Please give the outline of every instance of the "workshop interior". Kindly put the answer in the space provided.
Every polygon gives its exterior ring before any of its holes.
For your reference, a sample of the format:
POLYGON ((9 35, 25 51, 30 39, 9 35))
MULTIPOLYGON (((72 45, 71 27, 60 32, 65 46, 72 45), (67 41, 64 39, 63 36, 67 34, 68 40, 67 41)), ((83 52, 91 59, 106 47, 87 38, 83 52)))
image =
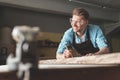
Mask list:
POLYGON ((68 80, 66 79, 72 80, 76 80, 74 79, 81 80, 120 80, 120 25, 120 0, 0 0, 0 80, 68 80), (99 25, 107 39, 110 50, 110 54, 101 55, 93 56, 78 57, 67 59, 63 59, 57 60, 56 57, 56 53, 58 46, 65 31, 71 26, 69 20, 72 16, 71 14, 72 10, 77 7, 82 7, 86 9, 89 13, 90 15, 90 19, 89 23, 92 24, 99 25))

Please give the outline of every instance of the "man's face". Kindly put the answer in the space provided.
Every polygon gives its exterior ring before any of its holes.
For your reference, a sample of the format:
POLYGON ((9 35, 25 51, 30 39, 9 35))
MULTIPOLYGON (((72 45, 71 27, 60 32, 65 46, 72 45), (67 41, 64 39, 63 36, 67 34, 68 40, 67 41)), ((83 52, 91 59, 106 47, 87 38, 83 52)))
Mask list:
POLYGON ((80 32, 84 30, 88 24, 88 20, 87 20, 82 16, 73 15, 73 17, 71 19, 71 24, 74 31, 75 32, 80 32))

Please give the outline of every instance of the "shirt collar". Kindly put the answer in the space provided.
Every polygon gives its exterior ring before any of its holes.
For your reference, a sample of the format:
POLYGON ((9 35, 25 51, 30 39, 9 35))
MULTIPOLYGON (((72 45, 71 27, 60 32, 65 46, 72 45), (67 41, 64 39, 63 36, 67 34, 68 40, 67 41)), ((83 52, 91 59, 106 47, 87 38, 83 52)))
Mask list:
POLYGON ((86 27, 85 31, 82 37, 83 37, 82 41, 79 36, 78 36, 76 32, 75 34, 75 41, 78 42, 83 42, 87 40, 87 32, 88 28, 87 30, 88 27, 86 27))

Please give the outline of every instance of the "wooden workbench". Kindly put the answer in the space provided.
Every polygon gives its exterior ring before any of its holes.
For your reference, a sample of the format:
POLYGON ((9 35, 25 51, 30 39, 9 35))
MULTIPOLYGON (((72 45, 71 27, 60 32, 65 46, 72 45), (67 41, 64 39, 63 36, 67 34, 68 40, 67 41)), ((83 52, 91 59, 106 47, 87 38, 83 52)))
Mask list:
MULTIPOLYGON (((66 59, 62 59, 56 60, 57 59, 44 60, 40 60, 39 63, 39 69, 35 70, 34 69, 31 73, 31 80, 120 80, 120 53, 112 53, 108 55, 91 56, 87 57, 78 57, 66 59)), ((18 80, 16 75, 16 71, 9 71, 9 69, 8 65, 2 65, 4 66, 0 66, 0 80, 18 80)))

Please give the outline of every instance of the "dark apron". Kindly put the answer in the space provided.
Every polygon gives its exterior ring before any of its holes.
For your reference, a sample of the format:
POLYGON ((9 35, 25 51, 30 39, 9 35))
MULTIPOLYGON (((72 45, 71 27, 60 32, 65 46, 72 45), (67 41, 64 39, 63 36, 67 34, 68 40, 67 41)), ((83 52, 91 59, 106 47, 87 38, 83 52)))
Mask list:
POLYGON ((78 53, 78 55, 83 56, 89 53, 94 53, 100 50, 98 49, 100 48, 95 48, 92 43, 90 39, 89 32, 88 28, 87 31, 87 41, 83 42, 79 44, 76 44, 75 39, 75 33, 72 35, 74 35, 73 38, 73 46, 76 50, 78 53))

